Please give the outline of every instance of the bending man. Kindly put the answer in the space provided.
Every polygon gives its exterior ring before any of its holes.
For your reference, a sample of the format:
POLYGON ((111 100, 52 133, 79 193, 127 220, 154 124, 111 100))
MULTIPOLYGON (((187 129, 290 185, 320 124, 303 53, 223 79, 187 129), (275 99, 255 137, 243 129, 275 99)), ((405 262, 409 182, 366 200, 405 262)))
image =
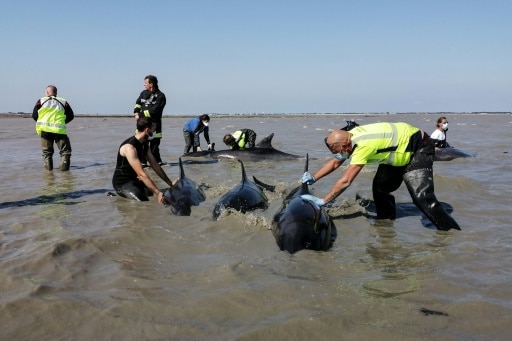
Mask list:
POLYGON ((212 144, 210 143, 209 132, 209 125, 210 117, 206 114, 202 115, 188 120, 183 127, 183 132, 184 136, 185 144, 184 154, 187 154, 191 148, 193 152, 201 151, 200 144, 200 140, 199 136, 202 132, 208 145, 208 150, 212 149, 212 144))
POLYGON ((385 219, 396 219, 394 195, 389 194, 398 189, 400 185, 404 181, 414 203, 430 220, 440 230, 460 229, 457 223, 444 209, 435 196, 433 178, 434 144, 428 135, 417 128, 405 123, 376 123, 355 127, 349 131, 337 130, 331 132, 325 140, 326 147, 333 153, 333 159, 328 161, 316 172, 312 175, 306 171, 301 182, 311 184, 335 170, 342 165, 345 160, 351 157, 350 163, 342 176, 334 185, 330 192, 323 199, 308 195, 302 197, 321 206, 333 200, 346 190, 366 164, 379 164, 378 169, 372 183, 373 195, 378 218, 385 219))
POLYGON ((137 121, 136 134, 123 142, 120 147, 118 153, 116 166, 112 181, 113 187, 120 196, 138 201, 148 201, 148 195, 156 194, 159 203, 169 202, 166 198, 143 169, 140 160, 144 156, 158 176, 171 187, 173 184, 155 158, 149 148, 148 141, 152 139, 155 134, 156 124, 152 122, 150 118, 144 117, 140 117, 137 121))
POLYGON ((226 134, 223 139, 223 142, 231 149, 241 149, 239 150, 254 148, 257 134, 253 130, 249 129, 242 129, 238 130, 231 134, 226 134))

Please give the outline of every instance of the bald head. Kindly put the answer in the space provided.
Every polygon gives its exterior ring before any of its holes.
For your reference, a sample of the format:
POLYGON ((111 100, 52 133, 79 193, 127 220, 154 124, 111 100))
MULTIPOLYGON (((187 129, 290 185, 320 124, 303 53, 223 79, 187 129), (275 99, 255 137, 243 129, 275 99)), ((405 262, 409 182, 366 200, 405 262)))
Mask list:
POLYGON ((328 135, 327 140, 326 139, 327 144, 332 145, 336 143, 339 143, 344 145, 349 143, 350 141, 351 134, 349 132, 342 130, 334 130, 328 135))

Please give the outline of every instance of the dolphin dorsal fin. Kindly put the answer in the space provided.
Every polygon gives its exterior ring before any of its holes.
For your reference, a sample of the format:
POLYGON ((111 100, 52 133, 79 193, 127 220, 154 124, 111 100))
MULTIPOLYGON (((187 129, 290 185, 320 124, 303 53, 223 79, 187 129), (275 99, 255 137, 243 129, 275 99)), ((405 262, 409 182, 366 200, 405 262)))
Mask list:
POLYGON ((274 133, 272 133, 270 134, 264 138, 258 143, 257 143, 256 147, 263 148, 273 148, 272 145, 272 140, 274 136, 274 133))
POLYGON ((179 159, 180 175, 180 177, 181 179, 185 178, 185 174, 184 171, 181 156, 179 159))
POLYGON ((243 182, 247 180, 247 178, 245 168, 243 163, 239 158, 238 160, 241 165, 242 173, 242 180, 243 182))
MULTIPOLYGON (((307 152, 305 162, 304 172, 306 172, 308 171, 309 157, 307 152)), ((308 193, 309 191, 307 183, 302 183, 302 188, 301 188, 303 193, 308 193)))

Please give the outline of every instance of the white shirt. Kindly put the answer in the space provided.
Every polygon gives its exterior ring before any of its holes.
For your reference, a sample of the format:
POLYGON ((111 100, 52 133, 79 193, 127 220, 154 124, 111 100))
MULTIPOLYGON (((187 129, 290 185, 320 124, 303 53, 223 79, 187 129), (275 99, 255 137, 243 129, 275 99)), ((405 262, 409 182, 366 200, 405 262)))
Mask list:
POLYGON ((433 139, 440 140, 442 141, 446 139, 446 136, 444 131, 437 129, 429 136, 433 139))

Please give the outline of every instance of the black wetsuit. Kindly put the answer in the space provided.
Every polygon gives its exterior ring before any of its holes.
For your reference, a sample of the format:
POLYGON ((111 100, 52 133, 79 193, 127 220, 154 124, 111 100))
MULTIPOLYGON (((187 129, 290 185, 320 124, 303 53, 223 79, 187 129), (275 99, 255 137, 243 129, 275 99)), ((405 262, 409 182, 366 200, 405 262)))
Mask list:
MULTIPOLYGON (((126 157, 121 156, 120 151, 118 151, 116 166, 112 180, 113 187, 120 196, 140 201, 148 201, 148 194, 151 192, 146 190, 147 188, 143 182, 139 180, 136 173, 129 163, 126 157)), ((120 145, 119 149, 126 144, 131 144, 136 149, 139 160, 148 152, 148 141, 142 143, 133 136, 126 140, 120 145)))

